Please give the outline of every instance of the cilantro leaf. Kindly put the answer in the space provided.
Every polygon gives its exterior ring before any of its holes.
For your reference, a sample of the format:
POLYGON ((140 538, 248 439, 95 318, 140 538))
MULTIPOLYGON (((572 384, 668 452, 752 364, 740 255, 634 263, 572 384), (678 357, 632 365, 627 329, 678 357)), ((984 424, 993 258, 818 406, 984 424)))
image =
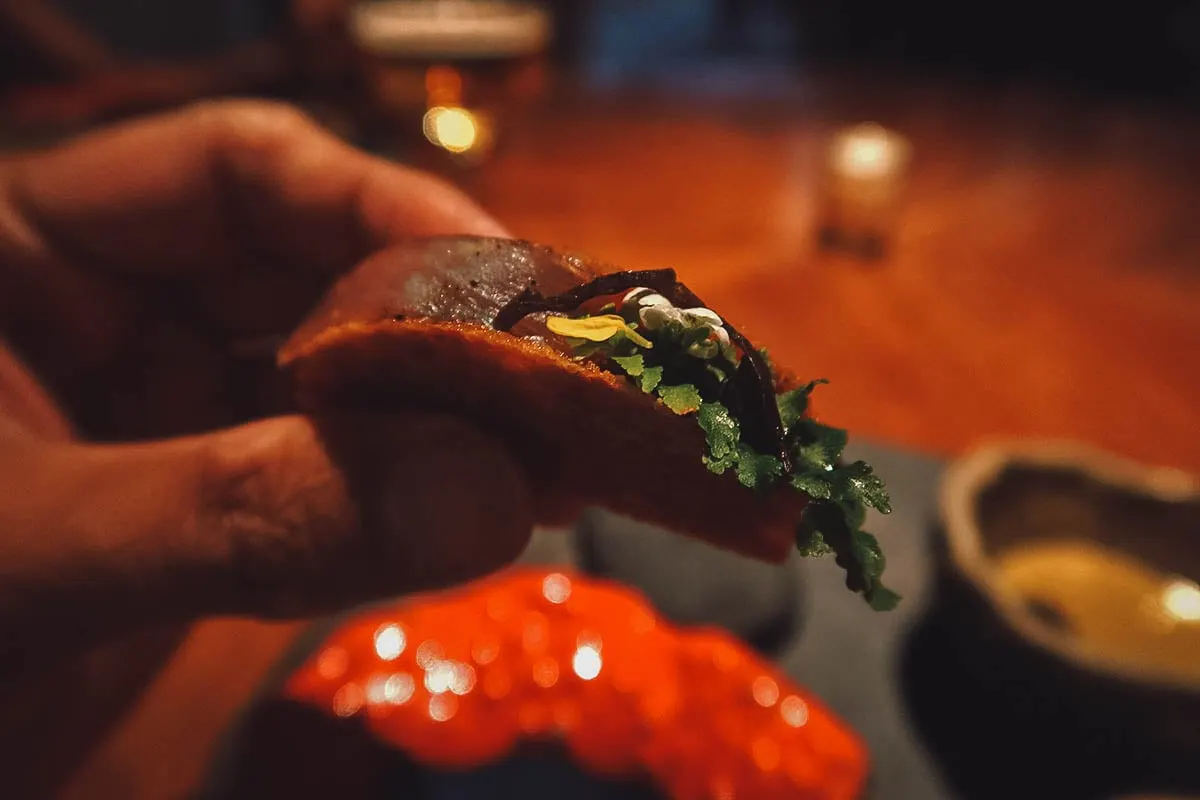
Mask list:
POLYGON ((876 611, 889 611, 894 609, 902 599, 900 595, 887 587, 878 583, 868 591, 865 596, 870 607, 876 611))
POLYGON ((830 475, 831 481, 837 488, 842 497, 852 500, 884 513, 890 513, 891 508, 890 498, 882 481, 868 464, 861 460, 848 465, 836 468, 830 475))
POLYGON ((855 561, 866 575, 872 578, 877 578, 881 575, 886 565, 886 560, 876 538, 872 534, 862 531, 853 531, 850 543, 855 561))
POLYGON ((798 531, 796 542, 797 549, 801 556, 807 558, 817 558, 826 556, 833 553, 833 548, 826 543, 822 534, 814 528, 809 528, 802 533, 798 531))
POLYGON ((785 430, 789 430, 804 417, 808 407, 809 397, 817 385, 829 383, 827 379, 817 379, 805 385, 777 396, 776 401, 785 430))
POLYGON ((703 462, 712 473, 719 475, 723 474, 729 469, 737 465, 737 451, 732 452, 723 457, 715 458, 707 454, 702 458, 703 462))
POLYGON ((775 456, 760 454, 748 445, 740 443, 737 449, 737 459, 736 472, 739 482, 748 488, 763 492, 770 488, 776 479, 782 475, 782 462, 775 456))
POLYGON ((776 401, 781 420, 786 430, 790 430, 805 414, 808 404, 808 394, 799 389, 796 389, 777 396, 776 401))
POLYGON ((831 483, 822 476, 807 474, 793 475, 791 482, 792 486, 799 491, 803 492, 813 499, 830 499, 833 491, 831 483))
POLYGON ((627 356, 615 356, 611 359, 617 364, 631 377, 637 377, 643 375, 644 369, 644 359, 641 353, 627 356))
POLYGON ((836 463, 841 456, 848 442, 848 435, 846 431, 821 424, 811 420, 804 420, 802 424, 796 426, 798 436, 803 440, 793 448, 793 458, 799 464, 817 471, 829 471, 836 463))
POLYGON ((640 377, 640 387, 642 391, 648 394, 654 392, 661 382, 663 373, 663 369, 661 366, 645 367, 640 377))
POLYGON ((738 453, 737 447, 740 436, 740 426, 733 418, 726 406, 716 401, 703 403, 698 412, 698 423, 706 436, 708 453, 704 459, 710 471, 721 475, 730 467, 736 464, 738 453))
POLYGON ((729 406, 714 398, 726 396, 732 376, 725 362, 688 352, 691 346, 707 339, 708 331, 672 322, 655 331, 653 343, 636 331, 636 327, 614 314, 583 318, 550 318, 549 327, 567 338, 576 359, 604 354, 616 370, 624 373, 646 393, 656 395, 675 415, 694 413, 707 442, 702 461, 711 472, 720 475, 732 470, 741 485, 758 492, 768 491, 783 479, 809 500, 796 531, 796 546, 803 557, 832 556, 845 573, 846 587, 862 595, 871 608, 882 611, 893 609, 901 597, 881 582, 887 562, 876 538, 862 529, 870 509, 889 514, 891 505, 886 488, 865 462, 841 463, 848 439, 847 431, 820 423, 808 416, 812 391, 828 381, 820 378, 775 397, 793 464, 786 475, 779 457, 762 453, 741 440, 741 424, 729 406))
POLYGON ((844 520, 848 527, 853 531, 862 527, 866 521, 867 513, 865 505, 859 502, 842 497, 838 497, 836 501, 841 511, 844 520))
POLYGON ((862 593, 870 606, 877 610, 887 610, 899 603, 900 597, 882 584, 881 577, 886 565, 886 560, 874 536, 860 529, 862 512, 862 504, 837 502, 830 500, 815 500, 806 508, 797 533, 797 546, 803 552, 828 548, 834 553, 836 563, 846 571, 846 584, 849 589, 862 593), (855 510, 856 505, 859 513, 854 515, 860 519, 851 519, 847 513, 855 510))
POLYGON ((702 401, 698 391, 694 386, 686 384, 672 386, 668 385, 664 386, 660 385, 657 390, 659 397, 668 408, 676 414, 682 415, 696 411, 701 407, 702 401))

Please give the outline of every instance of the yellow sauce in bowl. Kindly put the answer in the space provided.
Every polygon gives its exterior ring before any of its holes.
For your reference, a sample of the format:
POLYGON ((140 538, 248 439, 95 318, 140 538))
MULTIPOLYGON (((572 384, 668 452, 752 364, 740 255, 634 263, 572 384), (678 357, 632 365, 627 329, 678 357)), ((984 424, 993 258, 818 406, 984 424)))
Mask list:
POLYGON ((1132 665, 1185 678, 1200 678, 1200 585, 1183 577, 1160 573, 1128 555, 1084 540, 1063 540, 1027 544, 999 555, 995 561, 998 578, 1017 592, 1044 624, 1071 639, 1082 649, 1098 656, 1118 659, 1132 665))

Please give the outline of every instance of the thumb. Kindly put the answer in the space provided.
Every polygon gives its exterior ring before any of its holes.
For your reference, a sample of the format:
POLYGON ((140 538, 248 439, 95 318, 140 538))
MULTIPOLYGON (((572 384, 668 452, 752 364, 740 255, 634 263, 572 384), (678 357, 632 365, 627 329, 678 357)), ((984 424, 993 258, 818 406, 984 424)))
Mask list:
POLYGON ((530 497, 521 472, 500 443, 460 421, 445 415, 415 413, 406 415, 356 414, 281 418, 242 427, 215 437, 202 501, 202 527, 212 531, 231 549, 218 554, 218 568, 232 579, 242 609, 269 615, 293 615, 397 593, 440 588, 489 573, 515 559, 529 541, 533 519, 530 497))
POLYGON ((528 493, 520 473, 499 444, 463 423, 436 414, 342 416, 318 420, 299 416, 280 417, 202 436, 133 445, 56 445, 25 439, 0 443, 0 480, 6 487, 0 513, 0 626, 20 627, 22 618, 44 628, 59 616, 75 628, 150 625, 216 614, 304 615, 393 594, 434 588, 473 578, 511 562, 526 545, 532 525, 528 493))

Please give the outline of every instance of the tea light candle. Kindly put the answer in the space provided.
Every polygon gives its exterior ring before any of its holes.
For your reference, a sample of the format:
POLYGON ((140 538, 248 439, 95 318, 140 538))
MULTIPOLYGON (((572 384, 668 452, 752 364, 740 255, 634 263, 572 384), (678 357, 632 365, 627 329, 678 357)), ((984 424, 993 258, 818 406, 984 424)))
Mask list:
POLYGON ((865 123, 839 131, 830 143, 825 166, 823 228, 826 239, 860 244, 871 249, 879 248, 890 231, 899 198, 904 187, 911 148, 904 136, 874 123, 865 123))
POLYGON ((350 34, 360 51, 369 57, 364 61, 378 108, 406 135, 410 124, 422 132, 425 139, 461 166, 483 163, 495 147, 506 111, 520 104, 528 77, 540 78, 540 57, 551 35, 550 13, 537 3, 494 0, 374 0, 356 5, 349 18, 350 34))
POLYGON ((875 123, 867 123, 844 130, 835 136, 830 151, 830 160, 833 171, 844 180, 877 185, 894 184, 902 175, 908 159, 909 145, 903 137, 875 123))

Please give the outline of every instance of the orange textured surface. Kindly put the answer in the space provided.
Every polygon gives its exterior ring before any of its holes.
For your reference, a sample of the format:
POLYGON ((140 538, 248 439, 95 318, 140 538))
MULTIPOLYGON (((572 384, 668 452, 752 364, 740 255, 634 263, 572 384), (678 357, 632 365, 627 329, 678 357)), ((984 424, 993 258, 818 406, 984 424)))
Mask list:
POLYGON ((363 613, 335 632, 287 682, 285 695, 340 717, 359 719, 376 738, 433 768, 460 769, 496 762, 525 740, 558 741, 575 762, 595 775, 647 776, 676 800, 731 796, 770 800, 848 800, 859 796, 868 767, 862 741, 817 700, 727 634, 714 631, 684 631, 669 626, 634 592, 611 583, 545 570, 521 570, 507 574, 455 594, 363 613))

